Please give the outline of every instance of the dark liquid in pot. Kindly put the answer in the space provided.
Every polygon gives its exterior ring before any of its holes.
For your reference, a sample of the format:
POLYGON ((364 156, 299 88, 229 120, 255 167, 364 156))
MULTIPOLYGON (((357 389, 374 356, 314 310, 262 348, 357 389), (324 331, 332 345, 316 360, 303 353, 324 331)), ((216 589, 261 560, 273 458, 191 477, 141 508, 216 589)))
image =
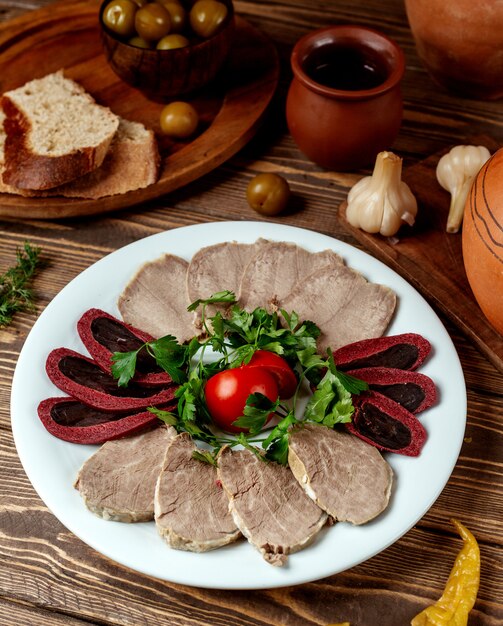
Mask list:
POLYGON ((369 51, 365 51, 342 45, 327 44, 312 51, 303 63, 304 70, 309 77, 317 83, 330 88, 349 91, 355 91, 372 89, 382 84, 387 79, 387 72, 381 61, 373 57, 369 51))

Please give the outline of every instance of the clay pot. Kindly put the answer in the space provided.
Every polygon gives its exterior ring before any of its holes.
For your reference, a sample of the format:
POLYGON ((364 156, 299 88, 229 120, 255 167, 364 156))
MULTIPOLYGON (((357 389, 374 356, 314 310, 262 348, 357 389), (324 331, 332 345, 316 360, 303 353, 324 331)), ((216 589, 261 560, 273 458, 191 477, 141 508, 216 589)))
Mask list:
POLYGON ((462 235, 463 258, 469 284, 482 311, 494 328, 503 334, 503 149, 500 149, 481 169, 472 186, 465 208, 462 235))
POLYGON ((496 0, 405 0, 408 19, 416 44, 418 55, 434 79, 444 87, 463 96, 484 99, 495 99, 503 97, 503 2, 496 0))
POLYGON ((400 84, 405 68, 404 56, 400 48, 392 41, 377 31, 360 26, 345 25, 326 28, 309 33, 297 42, 291 56, 291 64, 294 75, 287 97, 286 116, 291 135, 301 150, 315 163, 330 170, 352 170, 372 164, 380 151, 390 147, 398 133, 402 118, 402 98, 400 84), (361 71, 361 67, 372 69, 372 76, 367 76, 361 71), (319 82, 320 76, 328 81, 319 82))

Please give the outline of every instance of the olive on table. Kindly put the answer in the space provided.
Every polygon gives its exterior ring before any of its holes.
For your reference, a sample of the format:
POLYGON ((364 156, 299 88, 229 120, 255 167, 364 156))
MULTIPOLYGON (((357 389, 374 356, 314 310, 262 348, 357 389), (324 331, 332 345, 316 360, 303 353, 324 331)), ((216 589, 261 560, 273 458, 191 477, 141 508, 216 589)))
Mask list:
POLYGON ((160 50, 167 50, 185 47, 189 45, 189 40, 184 36, 180 34, 175 33, 164 36, 157 44, 156 48, 160 50))
POLYGON ((167 135, 173 137, 183 139, 190 137, 196 131, 199 121, 199 117, 194 107, 189 103, 181 101, 176 101, 165 106, 161 112, 160 119, 160 124, 162 132, 167 135))
POLYGON ((228 10, 226 5, 216 0, 198 0, 193 6, 190 12, 189 17, 191 26, 194 32, 201 37, 208 38, 214 35, 218 30, 227 16, 228 10))
POLYGON ((135 34, 135 15, 139 6, 132 0, 112 0, 105 8, 102 15, 102 19, 105 26, 119 36, 129 37, 135 34))
POLYGON ((169 12, 162 5, 152 2, 137 10, 135 17, 135 27, 138 35, 148 41, 157 41, 168 34, 171 28, 171 18, 169 12))
POLYGON ((274 173, 263 173, 254 177, 248 185, 246 195, 249 206, 260 214, 272 216, 280 213, 286 208, 290 195, 290 189, 287 181, 282 177, 274 173))

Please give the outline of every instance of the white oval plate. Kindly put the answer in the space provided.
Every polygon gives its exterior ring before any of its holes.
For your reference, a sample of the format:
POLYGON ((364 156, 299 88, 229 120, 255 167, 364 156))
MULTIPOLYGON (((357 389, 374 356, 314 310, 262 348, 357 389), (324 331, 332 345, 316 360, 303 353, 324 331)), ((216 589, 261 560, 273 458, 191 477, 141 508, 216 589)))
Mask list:
POLYGON ((231 589, 256 589, 298 584, 329 576, 352 567, 380 552, 401 537, 425 514, 440 494, 455 465, 463 439, 466 419, 466 390, 461 366, 451 339, 438 317, 418 292, 391 269, 367 254, 342 242, 315 232, 276 224, 257 222, 222 222, 183 227, 145 238, 116 251, 88 268, 67 285, 47 307, 36 322, 23 347, 14 376, 11 401, 12 426, 17 450, 27 475, 43 501, 60 521, 77 536, 96 550, 119 563, 148 575, 173 582, 200 587, 231 589), (52 349, 63 346, 86 353, 76 331, 77 321, 88 308, 98 307, 118 316, 116 304, 119 294, 141 264, 168 252, 189 260, 199 248, 223 241, 253 242, 259 237, 296 243, 314 252, 330 248, 341 254, 348 264, 372 281, 389 285, 398 295, 398 306, 388 334, 415 332, 422 334, 432 343, 433 352, 420 371, 433 378, 438 388, 439 403, 419 416, 428 433, 428 439, 418 459, 392 454, 386 455, 396 477, 390 504, 387 510, 371 523, 358 527, 343 523, 324 529, 311 547, 290 556, 288 564, 282 568, 268 565, 251 545, 244 541, 202 555, 169 549, 157 535, 154 523, 124 524, 102 520, 89 512, 72 484, 82 464, 96 448, 57 440, 46 431, 37 416, 37 405, 46 397, 62 395, 47 378, 44 365, 47 355, 52 349))

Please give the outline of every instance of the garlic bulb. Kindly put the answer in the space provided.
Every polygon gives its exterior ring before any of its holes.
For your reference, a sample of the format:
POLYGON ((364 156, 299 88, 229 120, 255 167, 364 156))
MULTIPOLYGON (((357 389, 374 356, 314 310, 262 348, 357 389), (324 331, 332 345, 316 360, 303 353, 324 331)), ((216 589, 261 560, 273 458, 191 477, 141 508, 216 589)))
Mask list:
POLYGON ((448 217, 446 231, 450 233, 458 232, 462 221, 466 200, 473 181, 480 169, 490 157, 490 151, 485 146, 459 145, 453 148, 438 161, 436 172, 437 180, 442 187, 451 193, 451 202, 448 217))
POLYGON ((417 212, 417 202, 408 185, 401 180, 402 159, 393 153, 384 151, 377 155, 374 170, 371 176, 363 178, 353 186, 348 195, 347 201, 346 218, 351 225, 370 233, 380 233, 385 236, 392 236, 396 234, 403 222, 413 226, 417 212))

